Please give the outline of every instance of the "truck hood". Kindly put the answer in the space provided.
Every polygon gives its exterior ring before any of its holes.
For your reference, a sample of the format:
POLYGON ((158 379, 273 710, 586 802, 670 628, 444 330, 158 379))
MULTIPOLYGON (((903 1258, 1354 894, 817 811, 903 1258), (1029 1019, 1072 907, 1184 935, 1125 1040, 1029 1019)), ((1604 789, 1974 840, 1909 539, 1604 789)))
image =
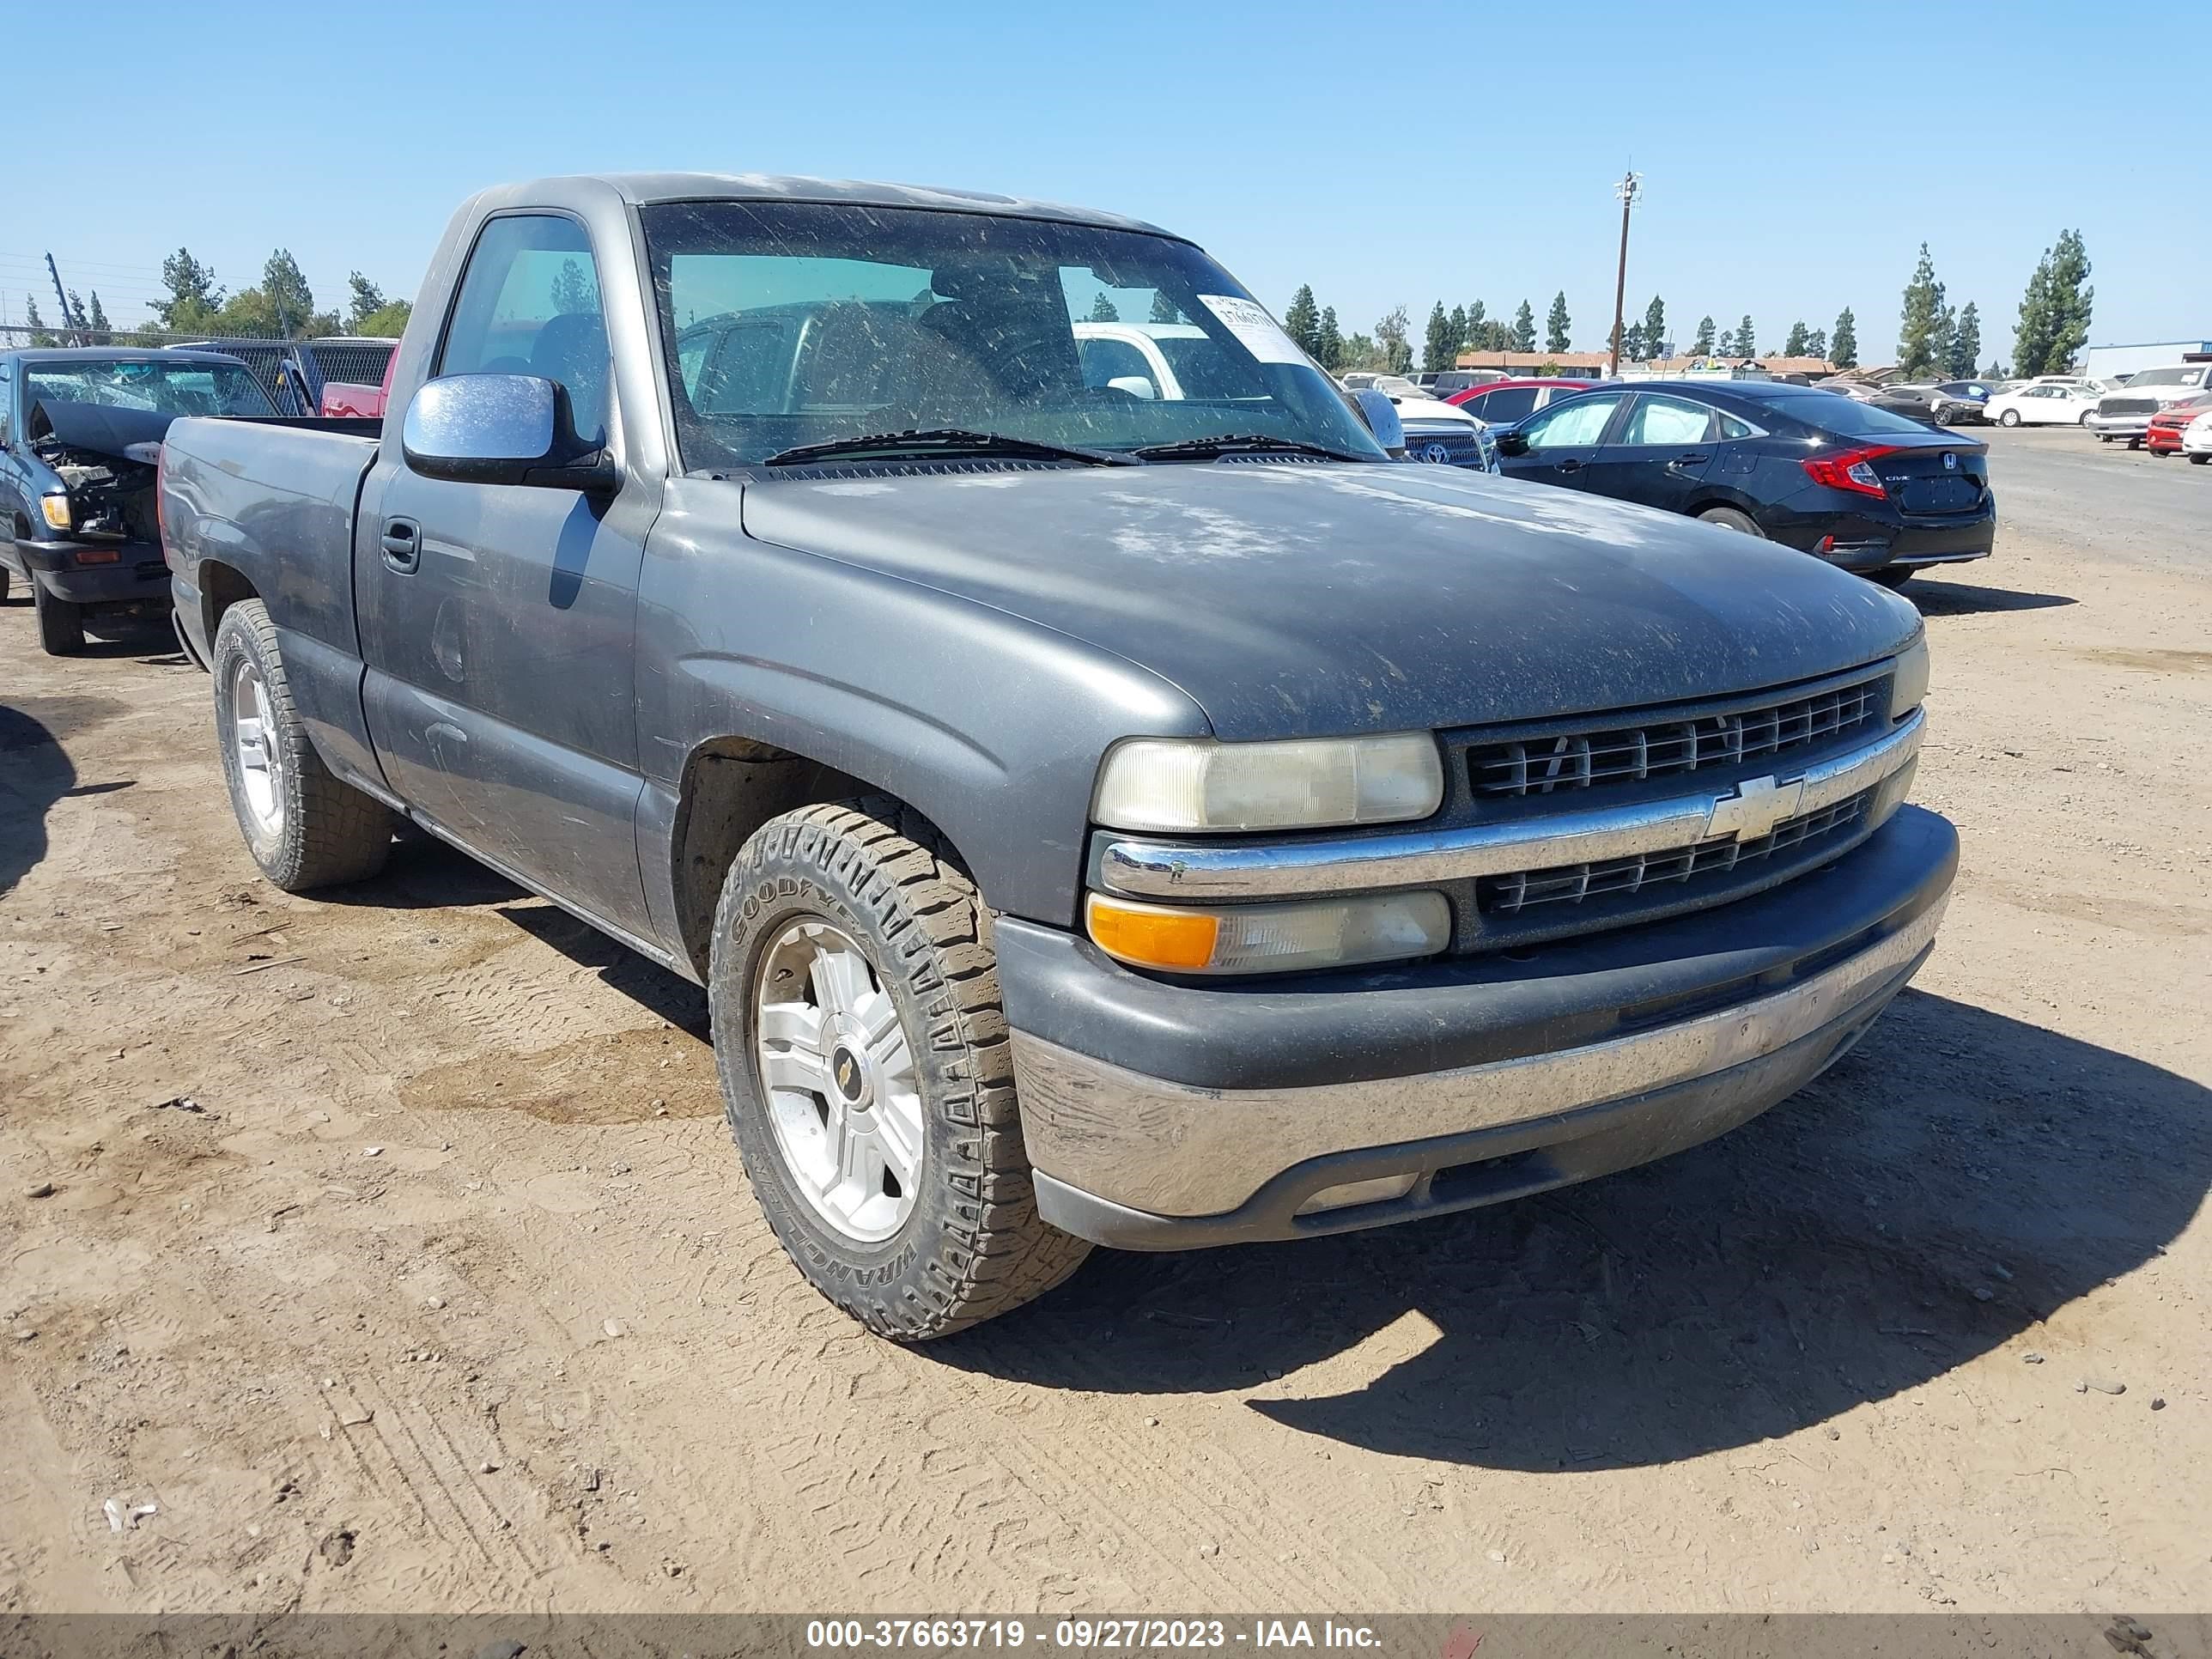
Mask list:
POLYGON ((49 437, 65 448, 149 465, 157 461, 160 445, 176 415, 166 412, 42 398, 36 401, 27 422, 27 435, 33 440, 49 437))
POLYGON ((1194 699, 1224 739, 1276 738, 1484 724, 1735 693, 1856 666, 1897 651, 1919 629, 1915 609, 1887 591, 1786 548, 1685 519, 1553 488, 1432 466, 1236 463, 777 479, 744 485, 743 524, 755 538, 900 576, 1016 615, 1114 653, 1173 682, 1194 699))

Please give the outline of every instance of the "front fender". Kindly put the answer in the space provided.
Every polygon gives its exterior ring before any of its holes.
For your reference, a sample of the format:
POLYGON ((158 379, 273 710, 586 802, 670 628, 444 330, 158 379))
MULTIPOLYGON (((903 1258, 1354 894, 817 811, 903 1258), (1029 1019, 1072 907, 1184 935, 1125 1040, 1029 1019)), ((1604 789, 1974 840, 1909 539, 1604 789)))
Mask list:
POLYGON ((641 818, 641 853, 648 871, 668 869, 684 766, 702 744, 736 737, 765 744, 843 771, 913 805, 952 840, 992 908, 1060 927, 1075 923, 1091 797, 1100 759, 1111 743, 1130 735, 1206 736, 1211 729, 1197 703, 1170 682, 1117 656, 1021 618, 902 578, 752 540, 738 525, 738 485, 717 481, 676 480, 647 546, 640 594, 638 684, 648 797, 641 818))

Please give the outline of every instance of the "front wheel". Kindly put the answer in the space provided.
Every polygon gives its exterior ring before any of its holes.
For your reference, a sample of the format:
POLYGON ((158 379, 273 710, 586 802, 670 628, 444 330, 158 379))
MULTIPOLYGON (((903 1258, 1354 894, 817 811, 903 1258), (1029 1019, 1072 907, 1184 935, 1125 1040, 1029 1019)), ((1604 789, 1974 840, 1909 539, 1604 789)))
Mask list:
POLYGON ((2212 461, 2212 453, 2191 453, 2186 458, 2191 464, 2202 465, 2212 461))
POLYGON ((2079 419, 2077 423, 2085 429, 2089 428, 2094 410, 2085 410, 2079 419))
POLYGON ((237 820, 255 861, 273 884, 291 893, 366 879, 382 869, 397 823, 389 808, 332 775, 313 748, 295 704, 274 628, 263 601, 234 603, 223 615, 212 649, 216 723, 225 777, 237 820))
POLYGON ((1060 1284, 1083 1261, 1090 1245, 1051 1227, 1036 1213, 986 908, 935 830, 895 801, 872 797, 797 810, 769 822, 744 844, 727 875, 717 909, 708 985, 714 1046, 727 1118, 753 1192, 783 1249, 817 1290, 872 1332, 906 1342, 940 1336, 1011 1310, 1060 1284))
POLYGON ((85 644, 83 608, 81 605, 53 596, 33 578, 32 583, 37 632, 43 652, 50 655, 70 655, 81 651, 85 644))
POLYGON ((1999 424, 2008 428, 2017 428, 2021 423, 2021 417, 2019 411, 2014 409, 2007 409, 2002 412, 1999 417, 1999 424))
POLYGON ((1764 538, 1764 533, 1750 516, 1731 507, 1716 506, 1701 511, 1697 516, 1703 522, 1760 538, 1764 538))

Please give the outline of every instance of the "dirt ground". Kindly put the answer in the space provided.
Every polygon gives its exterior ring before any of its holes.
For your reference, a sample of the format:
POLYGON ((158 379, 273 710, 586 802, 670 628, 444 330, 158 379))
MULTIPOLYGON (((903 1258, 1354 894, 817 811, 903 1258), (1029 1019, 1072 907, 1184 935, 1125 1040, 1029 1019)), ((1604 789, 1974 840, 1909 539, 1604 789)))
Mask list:
POLYGON ((720 1117, 701 994, 431 842, 409 842, 375 884, 307 901, 259 880, 231 819, 211 742, 208 681, 150 634, 60 662, 37 654, 21 591, 0 621, 0 1611, 193 1609, 1516 1610, 2176 1610, 2212 1607, 2212 471, 2096 448, 2074 432, 1992 434, 2003 523, 1996 559, 1920 587, 1936 670, 1917 797, 1959 822, 1966 866, 1936 958, 1865 1043, 1812 1090, 1723 1141, 1642 1171, 1511 1206, 1352 1238, 1169 1258, 1099 1253, 1063 1291, 1021 1315, 918 1352, 871 1340, 813 1295, 781 1255, 753 1206, 720 1117))

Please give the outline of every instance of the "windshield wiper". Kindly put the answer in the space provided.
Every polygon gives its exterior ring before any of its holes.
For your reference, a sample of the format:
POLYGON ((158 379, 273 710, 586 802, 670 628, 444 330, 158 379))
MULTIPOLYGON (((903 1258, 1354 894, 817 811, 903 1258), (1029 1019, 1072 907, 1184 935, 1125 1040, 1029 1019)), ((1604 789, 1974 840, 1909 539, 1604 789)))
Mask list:
POLYGON ((937 456, 989 455, 1040 459, 1065 459, 1093 465, 1127 465, 1138 464, 1127 455, 960 428, 911 430, 836 439, 790 447, 769 456, 763 465, 772 466, 799 465, 836 456, 870 453, 937 456))
POLYGON ((1131 453, 1147 460, 1212 459, 1226 453, 1257 451, 1310 454, 1346 462, 1358 462, 1371 459, 1318 444, 1265 434, 1223 434, 1136 448, 1131 453))

